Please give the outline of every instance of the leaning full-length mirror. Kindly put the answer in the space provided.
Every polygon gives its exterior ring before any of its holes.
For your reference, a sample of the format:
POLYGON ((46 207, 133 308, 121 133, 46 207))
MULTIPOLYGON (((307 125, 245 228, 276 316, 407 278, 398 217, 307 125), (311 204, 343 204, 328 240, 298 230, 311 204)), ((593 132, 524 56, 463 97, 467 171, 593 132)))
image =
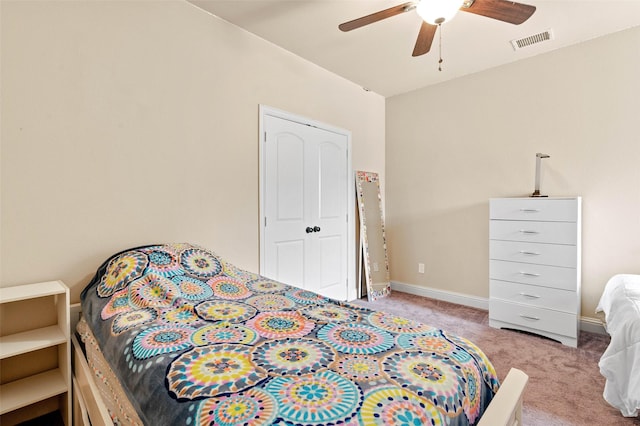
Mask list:
POLYGON ((382 207, 378 174, 373 172, 356 171, 356 181, 360 223, 360 256, 362 260, 360 264, 364 266, 364 275, 366 283, 368 300, 372 301, 387 296, 390 292, 390 284, 389 271, 382 207))

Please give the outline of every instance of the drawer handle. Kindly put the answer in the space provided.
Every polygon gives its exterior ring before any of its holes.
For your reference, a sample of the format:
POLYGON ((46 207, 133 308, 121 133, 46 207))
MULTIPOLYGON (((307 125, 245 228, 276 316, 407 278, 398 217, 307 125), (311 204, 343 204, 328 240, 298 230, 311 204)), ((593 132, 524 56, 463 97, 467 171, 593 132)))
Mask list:
POLYGON ((541 296, 529 294, 528 293, 520 292, 519 294, 524 297, 533 299, 537 299, 541 297, 541 296))
POLYGON ((526 315, 522 315, 522 314, 519 316, 525 319, 536 321, 540 320, 540 318, 526 315))
POLYGON ((540 211, 539 209, 523 208, 520 209, 521 212, 530 213, 536 213, 540 211))
POLYGON ((521 251, 518 252, 525 255, 540 255, 540 253, 528 251, 521 250, 521 251))
POLYGON ((518 272, 522 275, 532 277, 538 277, 541 275, 536 273, 522 272, 518 272))
POLYGON ((526 234, 539 234, 539 232, 538 231, 526 230, 522 230, 524 229, 518 231, 521 233, 526 234))

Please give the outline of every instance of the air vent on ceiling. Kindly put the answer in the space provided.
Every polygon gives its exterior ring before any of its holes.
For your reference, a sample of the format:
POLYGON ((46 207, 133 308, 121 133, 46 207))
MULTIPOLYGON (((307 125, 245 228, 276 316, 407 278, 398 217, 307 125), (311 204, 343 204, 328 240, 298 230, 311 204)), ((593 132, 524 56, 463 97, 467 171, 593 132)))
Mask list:
POLYGON ((518 39, 512 40, 511 43, 515 51, 532 45, 551 40, 553 39, 553 33, 551 29, 549 29, 542 32, 525 37, 518 39))

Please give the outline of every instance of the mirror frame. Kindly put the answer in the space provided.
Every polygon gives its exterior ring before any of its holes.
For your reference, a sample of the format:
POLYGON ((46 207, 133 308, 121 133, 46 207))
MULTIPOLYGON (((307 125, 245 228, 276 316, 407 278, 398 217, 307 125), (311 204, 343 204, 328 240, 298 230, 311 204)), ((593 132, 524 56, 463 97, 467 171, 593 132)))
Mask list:
MULTIPOLYGON (((387 296, 391 293, 389 266, 381 195, 380 191, 379 176, 376 172, 356 171, 355 176, 360 228, 360 247, 359 251, 361 259, 359 263, 361 268, 364 263, 365 276, 368 300, 373 301, 387 296), (382 251, 384 254, 383 262, 377 261, 379 270, 381 262, 384 268, 385 278, 382 289, 378 284, 374 288, 373 278, 373 263, 370 255, 372 242, 369 232, 381 232, 381 247, 378 247, 378 252, 382 251), (367 222, 371 223, 372 218, 367 219, 367 206, 376 201, 378 206, 376 213, 379 217, 381 230, 367 229, 367 222), (374 184, 377 191, 377 200, 369 200, 364 198, 364 184, 374 184)), ((362 273, 359 273, 359 282, 362 277, 362 273)))

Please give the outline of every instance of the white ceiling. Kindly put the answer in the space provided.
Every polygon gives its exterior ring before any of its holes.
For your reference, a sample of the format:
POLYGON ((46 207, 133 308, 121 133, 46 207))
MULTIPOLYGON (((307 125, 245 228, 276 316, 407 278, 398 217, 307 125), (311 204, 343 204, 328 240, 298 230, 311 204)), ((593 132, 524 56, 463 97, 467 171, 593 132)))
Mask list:
POLYGON ((477 15, 461 12, 439 29, 429 54, 413 58, 411 54, 421 22, 414 10, 346 33, 337 29, 340 23, 404 3, 409 0, 186 0, 197 6, 291 52, 385 97, 391 96, 533 56, 628 28, 640 25, 640 0, 524 0, 520 2, 536 6, 537 10, 529 20, 520 25, 513 25, 477 15), (553 30, 554 39, 516 51, 512 47, 510 41, 548 30, 553 30), (442 34, 442 72, 438 71, 440 31, 442 34))

